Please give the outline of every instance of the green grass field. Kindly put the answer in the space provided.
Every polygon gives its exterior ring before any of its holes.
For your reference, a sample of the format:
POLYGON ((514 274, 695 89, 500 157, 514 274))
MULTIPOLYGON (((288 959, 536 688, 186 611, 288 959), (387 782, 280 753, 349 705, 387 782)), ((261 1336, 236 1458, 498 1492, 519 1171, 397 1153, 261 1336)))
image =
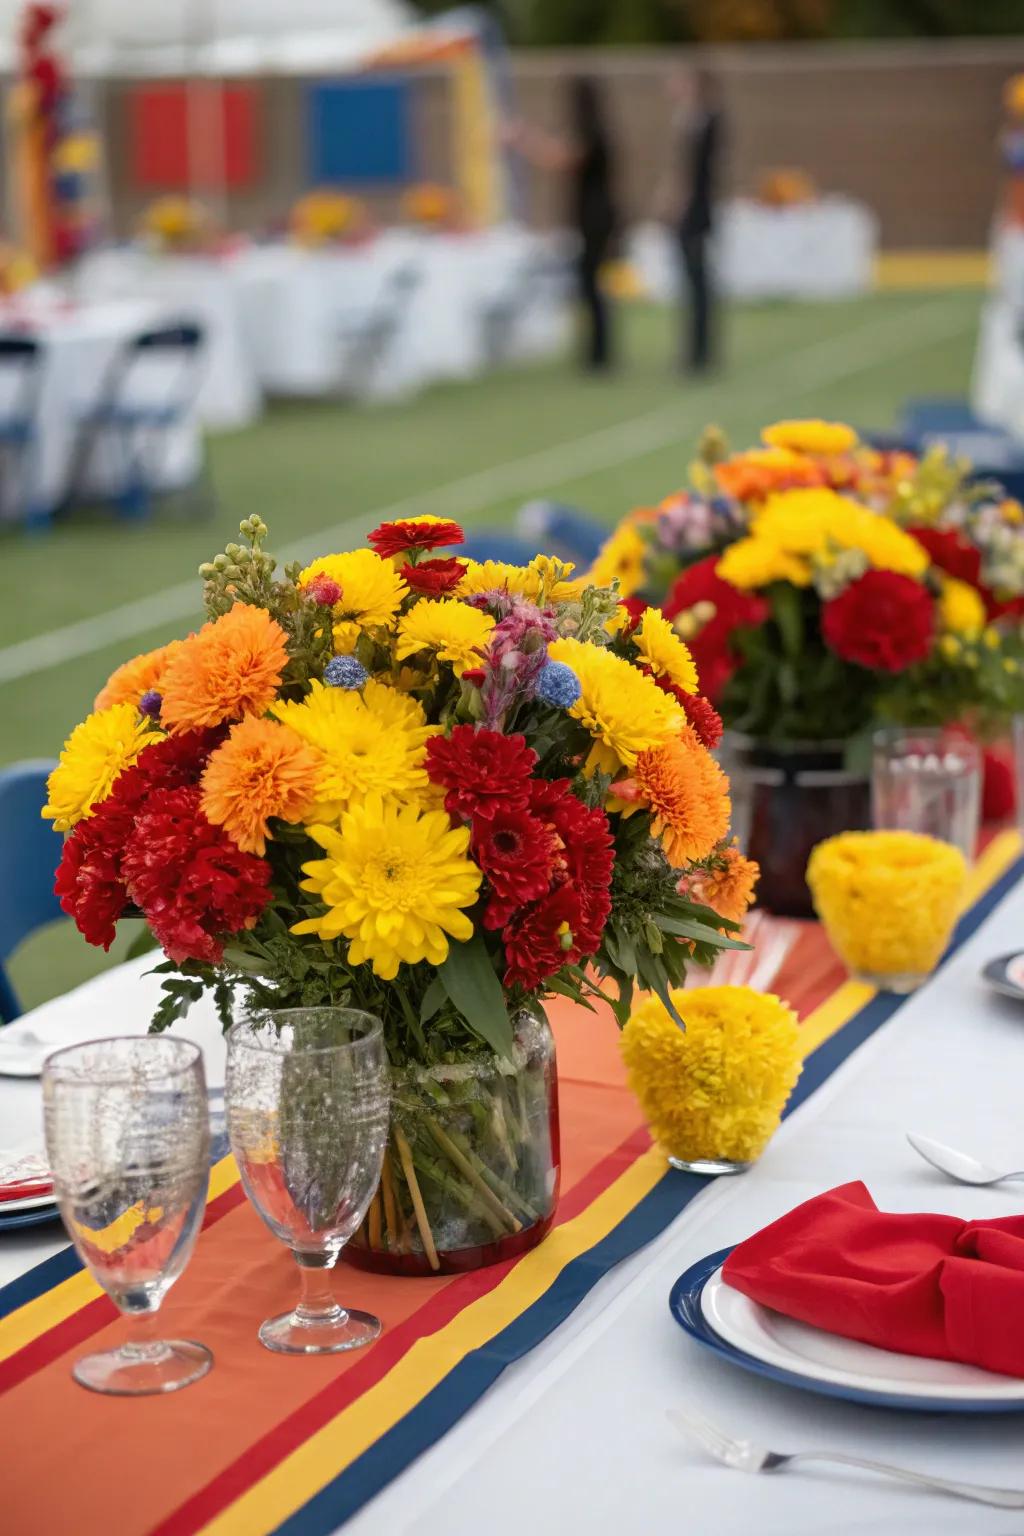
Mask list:
MULTIPOLYGON (((681 484, 699 431, 713 420, 739 445, 751 440, 764 422, 800 413, 846 419, 864 427, 889 427, 907 396, 966 393, 982 296, 963 289, 922 294, 891 293, 834 305, 748 307, 728 317, 726 368, 715 378, 695 385, 672 371, 677 345, 673 314, 639 306, 621 311, 621 369, 607 379, 579 376, 569 360, 513 370, 474 383, 438 388, 409 403, 360 409, 329 402, 275 406, 251 429, 211 440, 208 454, 219 507, 214 519, 195 523, 162 512, 140 527, 98 518, 58 527, 48 537, 6 533, 0 539, 0 761, 55 756, 67 731, 87 712, 95 692, 118 662, 193 626, 198 618, 196 566, 236 533, 238 519, 256 510, 271 527, 270 547, 291 556, 352 546, 384 516, 415 509, 458 516, 467 528, 506 525, 522 501, 546 494, 579 506, 609 525, 631 506, 658 499, 681 484)), ((63 924, 26 943, 11 968, 26 1007, 61 991, 110 962, 63 924)))

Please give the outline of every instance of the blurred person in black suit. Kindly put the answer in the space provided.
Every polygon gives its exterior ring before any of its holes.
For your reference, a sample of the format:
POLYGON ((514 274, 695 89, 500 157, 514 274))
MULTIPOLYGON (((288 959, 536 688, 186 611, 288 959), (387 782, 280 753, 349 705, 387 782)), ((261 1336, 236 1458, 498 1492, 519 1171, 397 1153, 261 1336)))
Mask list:
POLYGON ((716 341, 714 280, 709 261, 709 246, 713 235, 725 125, 717 77, 703 67, 689 72, 680 71, 671 78, 670 91, 676 106, 675 154, 678 161, 673 173, 681 178, 681 194, 674 214, 684 277, 683 305, 689 312, 682 339, 682 365, 692 373, 706 372, 715 361, 716 341))
POLYGON ((577 286, 586 321, 581 363, 590 370, 604 370, 612 365, 611 305, 599 282, 600 269, 608 257, 618 222, 613 192, 614 158, 600 91, 594 79, 580 76, 569 81, 570 128, 565 139, 515 121, 505 130, 505 141, 538 168, 563 173, 569 195, 568 220, 578 235, 577 286))

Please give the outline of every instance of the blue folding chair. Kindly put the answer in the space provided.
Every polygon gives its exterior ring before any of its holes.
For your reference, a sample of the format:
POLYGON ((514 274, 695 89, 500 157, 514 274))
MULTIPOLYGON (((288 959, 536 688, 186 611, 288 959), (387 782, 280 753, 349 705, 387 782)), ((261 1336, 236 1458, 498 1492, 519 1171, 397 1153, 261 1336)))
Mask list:
POLYGON ((602 545, 609 536, 610 530, 583 511, 570 505, 547 500, 538 500, 523 504, 516 516, 518 533, 531 540, 536 540, 546 549, 564 559, 572 560, 582 569, 587 569, 594 562, 602 545))
POLYGON ((0 770, 0 1021, 7 1023, 20 1015, 21 1008, 5 967, 11 955, 29 935, 62 915, 53 889, 54 873, 61 856, 62 838, 40 814, 47 797, 46 781, 55 764, 48 761, 26 761, 0 770))
MULTIPOLYGON (((69 484, 68 504, 89 500, 89 474, 101 444, 116 442, 120 458, 121 488, 115 499, 123 517, 135 519, 146 517, 161 486, 162 455, 173 428, 184 421, 197 396, 204 362, 204 332, 200 326, 187 320, 140 332, 114 359, 96 405, 81 420, 69 484)), ((191 488, 199 511, 213 511, 204 455, 199 476, 191 488)))
POLYGON ((15 484, 12 499, 18 516, 30 526, 39 527, 49 522, 49 511, 39 507, 36 481, 37 407, 43 367, 43 347, 36 338, 16 333, 0 333, 0 451, 5 465, 11 464, 15 484))
POLYGON ((526 564, 536 556, 539 547, 536 542, 523 539, 517 535, 483 531, 469 535, 462 545, 450 552, 460 558, 470 559, 480 562, 493 561, 514 564, 526 564))

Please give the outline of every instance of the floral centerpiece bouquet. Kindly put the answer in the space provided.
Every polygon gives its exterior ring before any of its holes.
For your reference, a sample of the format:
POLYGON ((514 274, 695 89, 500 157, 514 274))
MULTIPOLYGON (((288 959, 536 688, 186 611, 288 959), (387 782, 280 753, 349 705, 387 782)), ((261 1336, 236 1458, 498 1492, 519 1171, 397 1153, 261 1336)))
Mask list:
POLYGON ((200 202, 182 195, 169 194, 153 200, 142 213, 141 232, 144 239, 153 249, 163 253, 196 253, 208 249, 213 242, 214 232, 209 212, 200 202))
POLYGON ((879 453, 860 444, 851 428, 835 422, 783 422, 764 430, 762 447, 731 454, 719 433, 707 432, 686 490, 630 515, 603 547, 591 576, 597 581, 618 580, 635 619, 656 603, 691 649, 705 690, 731 730, 731 769, 742 806, 740 835, 762 867, 761 897, 779 911, 810 912, 803 872, 811 846, 831 833, 865 825, 868 814, 866 747, 870 728, 882 721, 924 725, 957 722, 984 733, 997 732, 1024 703, 1024 651, 1018 614, 1024 581, 1020 507, 988 488, 968 488, 963 470, 945 457, 879 453))
POLYGON ((315 248, 333 244, 355 243, 368 237, 372 229, 368 208, 361 199, 328 187, 315 189, 301 196, 292 207, 289 217, 289 230, 291 239, 302 247, 315 248))
POLYGON ((687 648, 655 608, 634 627, 613 590, 572 579, 572 567, 541 555, 524 568, 432 554, 463 540, 457 523, 429 516, 381 525, 363 548, 278 570, 262 546, 267 528, 254 516, 240 525, 245 539, 201 567, 208 621, 198 632, 120 666, 65 745, 44 812, 67 835, 55 889, 87 940, 107 948, 126 909, 138 909, 167 958, 154 1028, 166 1028, 208 991, 227 1026, 235 1003, 259 1009, 346 1004, 381 1017, 394 1080, 393 1130, 381 1189, 354 1257, 407 1272, 484 1262, 539 1240, 553 1216, 559 1183, 553 1047, 540 1003, 554 993, 588 1006, 605 996, 624 1025, 637 979, 678 1018, 672 998, 691 960, 706 965, 728 945, 750 898, 751 866, 728 842, 729 785, 709 752, 720 728, 687 648))

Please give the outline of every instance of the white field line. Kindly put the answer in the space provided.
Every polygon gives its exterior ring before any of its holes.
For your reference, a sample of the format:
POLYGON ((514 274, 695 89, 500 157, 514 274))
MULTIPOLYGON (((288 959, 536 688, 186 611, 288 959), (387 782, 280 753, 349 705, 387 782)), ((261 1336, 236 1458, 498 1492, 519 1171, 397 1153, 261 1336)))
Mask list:
MULTIPOLYGON (((716 403, 743 397, 764 384, 766 373, 778 380, 780 396, 792 398, 858 373, 889 358, 897 358, 914 346, 925 346, 961 332, 974 318, 950 314, 938 300, 931 300, 895 319, 882 318, 757 364, 735 386, 723 380, 691 401, 679 398, 651 412, 412 495, 310 535, 279 550, 281 562, 310 559, 323 550, 360 536, 377 523, 433 509, 465 518, 506 497, 551 490, 574 479, 636 459, 679 440, 690 416, 710 420, 716 403)), ((0 649, 0 687, 196 614, 197 582, 193 579, 0 649)))

